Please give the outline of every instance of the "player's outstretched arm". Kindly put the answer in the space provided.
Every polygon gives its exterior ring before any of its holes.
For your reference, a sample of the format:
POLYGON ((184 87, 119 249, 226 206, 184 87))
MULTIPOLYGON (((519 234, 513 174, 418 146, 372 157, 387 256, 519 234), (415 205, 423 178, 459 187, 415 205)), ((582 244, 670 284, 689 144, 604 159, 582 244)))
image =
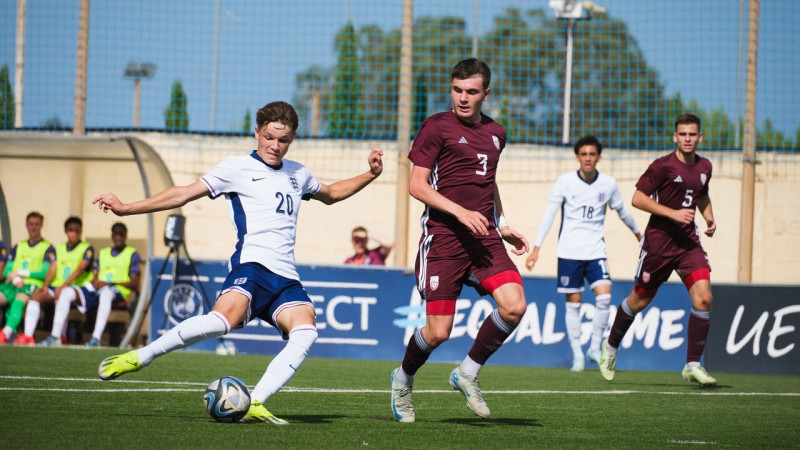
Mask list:
POLYGON ((203 182, 199 180, 187 186, 174 186, 167 189, 146 199, 127 204, 120 201, 115 194, 111 193, 99 195, 91 202, 97 205, 104 212, 111 212, 118 216, 122 216, 167 210, 182 206, 191 201, 195 200, 208 194, 208 190, 206 186, 203 182))
POLYGON ((383 151, 379 148, 373 148, 368 157, 369 171, 349 179, 338 181, 330 185, 322 184, 320 190, 312 197, 328 205, 341 201, 353 195, 361 190, 375 179, 382 173, 383 167, 382 159, 383 151))
POLYGON ((409 185, 409 192, 412 197, 433 208, 453 216, 473 233, 481 235, 488 235, 488 228, 489 222, 480 212, 468 210, 447 198, 431 187, 428 181, 431 174, 431 169, 413 165, 409 185))

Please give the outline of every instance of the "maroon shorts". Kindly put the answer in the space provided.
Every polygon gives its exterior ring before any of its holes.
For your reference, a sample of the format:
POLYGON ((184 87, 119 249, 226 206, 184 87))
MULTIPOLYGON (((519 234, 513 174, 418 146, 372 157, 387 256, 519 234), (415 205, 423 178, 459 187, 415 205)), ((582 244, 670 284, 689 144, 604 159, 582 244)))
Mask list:
POLYGON ((644 296, 653 297, 661 284, 667 281, 674 269, 684 282, 691 274, 701 270, 707 273, 711 271, 707 255, 701 247, 695 247, 681 254, 667 257, 650 254, 646 250, 641 251, 635 279, 635 288, 642 294, 652 294, 644 296))
POLYGON ((479 286, 484 280, 506 271, 513 271, 520 280, 516 266, 511 260, 501 238, 477 239, 468 237, 451 235, 430 235, 422 237, 415 266, 415 272, 417 279, 417 287, 421 295, 426 301, 443 300, 454 300, 458 298, 464 284, 479 286))

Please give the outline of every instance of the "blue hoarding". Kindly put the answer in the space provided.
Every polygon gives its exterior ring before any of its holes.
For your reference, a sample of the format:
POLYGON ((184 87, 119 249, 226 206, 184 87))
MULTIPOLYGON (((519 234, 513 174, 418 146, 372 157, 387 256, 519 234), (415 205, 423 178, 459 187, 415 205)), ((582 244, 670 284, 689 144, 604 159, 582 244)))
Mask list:
MULTIPOLYGON (((401 269, 345 266, 298 266, 298 273, 315 305, 319 337, 309 356, 398 361, 402 359, 408 339, 416 328, 424 324, 424 305, 416 292, 413 272, 401 269)), ((621 369, 658 370, 680 370, 685 362, 687 325, 690 303, 684 285, 668 283, 661 288, 653 304, 638 316, 622 343, 617 367, 621 369)), ((490 364, 550 367, 570 367, 572 356, 564 326, 564 295, 556 293, 556 279, 524 277, 524 285, 528 302, 528 309, 520 324, 501 349, 490 360, 490 364)), ((172 281, 172 260, 154 259, 152 267, 165 269, 154 275, 151 311, 151 331, 154 338, 187 317, 208 312, 227 273, 226 263, 217 261, 196 261, 193 270, 185 259, 179 263, 177 280, 172 281)), ((453 362, 462 360, 472 344, 481 323, 496 306, 491 298, 482 296, 466 286, 458 300, 451 338, 432 354, 430 361, 453 362)), ((272 355, 283 349, 284 343, 276 330, 262 321, 255 320, 225 336, 234 342, 239 352, 272 355)), ((581 310, 584 350, 588 345, 594 308, 593 293, 586 292, 581 310)), ((631 290, 632 282, 615 282, 612 292, 611 322, 619 304, 631 290)), ((192 349, 213 351, 219 342, 213 339, 193 345, 192 349)))

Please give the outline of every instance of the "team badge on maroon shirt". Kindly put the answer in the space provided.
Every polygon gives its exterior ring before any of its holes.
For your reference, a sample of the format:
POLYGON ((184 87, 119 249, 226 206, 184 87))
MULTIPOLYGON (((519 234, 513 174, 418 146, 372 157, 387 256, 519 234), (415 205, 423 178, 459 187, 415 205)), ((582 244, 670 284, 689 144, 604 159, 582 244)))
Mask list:
POLYGON ((435 290, 434 291, 438 288, 439 284, 439 277, 437 276, 431 276, 430 279, 430 284, 431 290, 435 290))
POLYGON ((492 135, 492 139, 496 150, 500 151, 500 142, 498 137, 494 135, 492 135))
POLYGON ((701 183, 704 185, 706 184, 707 178, 707 174, 703 173, 700 174, 701 183))

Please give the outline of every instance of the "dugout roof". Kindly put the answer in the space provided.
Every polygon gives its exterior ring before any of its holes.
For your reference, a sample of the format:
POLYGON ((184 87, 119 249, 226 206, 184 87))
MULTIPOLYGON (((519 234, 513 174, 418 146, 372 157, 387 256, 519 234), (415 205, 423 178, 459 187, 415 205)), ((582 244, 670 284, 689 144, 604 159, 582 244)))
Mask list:
MULTIPOLYGON (((43 236, 55 245, 67 239, 62 228, 68 216, 79 216, 83 222, 83 239, 93 244, 97 250, 111 244, 111 226, 117 221, 125 223, 128 229, 128 244, 137 248, 146 263, 143 273, 142 293, 135 316, 130 328, 137 328, 143 316, 137 320, 141 307, 149 303, 150 277, 149 256, 166 256, 170 251, 163 241, 163 230, 169 214, 180 213, 179 209, 138 216, 118 217, 110 213, 104 214, 90 201, 99 194, 113 192, 124 202, 138 200, 159 192, 173 185, 173 180, 163 161, 153 148, 141 139, 130 137, 80 137, 8 133, 0 135, 0 235, 8 250, 17 242, 26 238, 25 218, 30 211, 39 211, 44 217, 43 236)), ((129 340, 127 335, 123 345, 129 340)))

